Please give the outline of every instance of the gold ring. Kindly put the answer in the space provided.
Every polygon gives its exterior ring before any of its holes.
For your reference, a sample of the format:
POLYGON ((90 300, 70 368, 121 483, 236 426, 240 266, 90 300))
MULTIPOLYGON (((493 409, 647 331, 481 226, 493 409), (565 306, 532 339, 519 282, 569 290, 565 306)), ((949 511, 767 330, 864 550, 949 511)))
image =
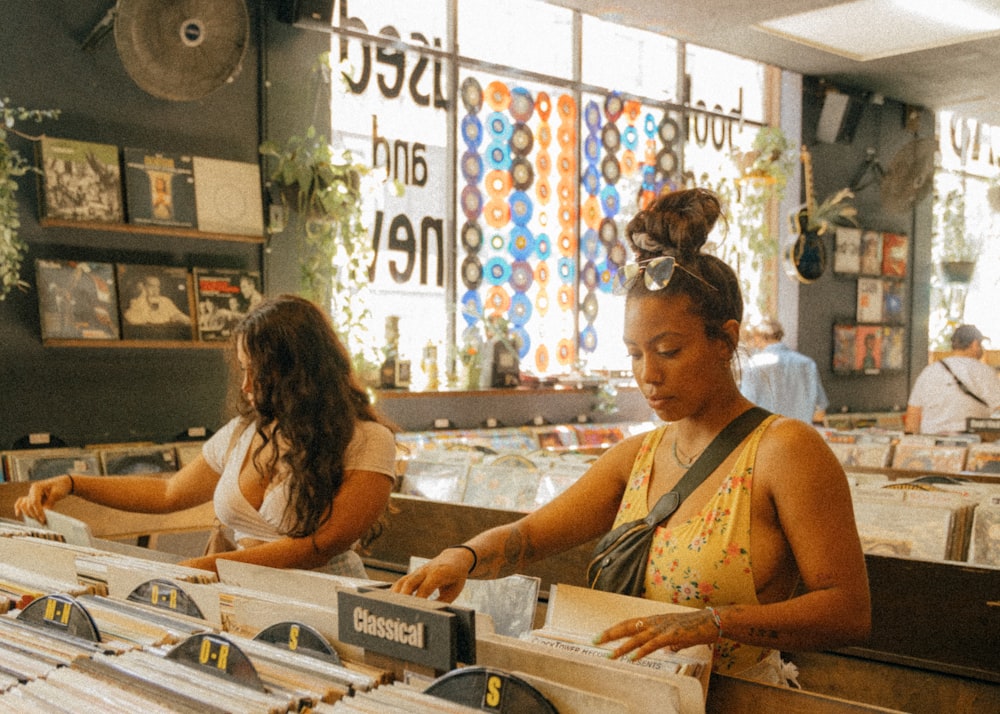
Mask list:
POLYGON ((641 632, 644 628, 644 624, 642 620, 640 620, 636 622, 635 627, 636 632, 641 632))

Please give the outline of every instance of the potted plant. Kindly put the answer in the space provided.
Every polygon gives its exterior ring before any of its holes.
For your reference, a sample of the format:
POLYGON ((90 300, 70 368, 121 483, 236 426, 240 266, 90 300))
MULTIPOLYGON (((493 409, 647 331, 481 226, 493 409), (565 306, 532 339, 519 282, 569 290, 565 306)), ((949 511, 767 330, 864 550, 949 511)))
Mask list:
POLYGON ((29 286, 20 277, 22 263, 27 247, 19 235, 20 224, 17 197, 17 178, 36 169, 15 149, 9 145, 8 140, 11 134, 32 140, 38 139, 22 133, 14 128, 17 121, 31 121, 40 122, 47 118, 56 119, 60 110, 35 110, 11 106, 9 98, 1 98, 0 103, 0 301, 14 288, 25 289, 29 286))

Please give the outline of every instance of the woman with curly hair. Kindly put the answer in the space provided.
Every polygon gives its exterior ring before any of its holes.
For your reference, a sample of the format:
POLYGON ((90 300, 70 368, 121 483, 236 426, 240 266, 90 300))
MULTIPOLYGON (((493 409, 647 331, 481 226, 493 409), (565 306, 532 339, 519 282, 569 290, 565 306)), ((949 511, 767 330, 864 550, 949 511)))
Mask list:
POLYGON ((737 275, 724 261, 701 250, 722 212, 718 198, 708 190, 692 189, 663 194, 628 223, 625 233, 637 261, 620 268, 617 276, 625 301, 624 343, 638 387, 663 424, 649 432, 626 439, 605 452, 577 482, 552 501, 515 522, 489 530, 445 551, 392 586, 398 592, 454 600, 468 578, 494 578, 522 571, 525 565, 587 542, 645 516, 673 488, 729 423, 754 415, 761 419, 721 460, 657 528, 642 568, 641 597, 690 606, 691 611, 628 619, 595 636, 595 643, 608 643, 614 657, 642 657, 660 649, 675 650, 701 644, 714 644, 714 671, 778 683, 785 682, 779 652, 830 648, 862 643, 869 634, 871 615, 866 570, 844 470, 816 430, 802 422, 761 412, 740 393, 734 368, 744 307, 737 275))
POLYGON ((134 512, 165 513, 186 509, 213 500, 217 518, 234 533, 235 548, 183 561, 187 565, 213 571, 219 558, 277 567, 315 569, 356 577, 366 577, 363 565, 353 546, 372 532, 387 507, 395 476, 395 446, 393 432, 378 416, 352 370, 349 355, 327 318, 313 303, 289 294, 267 300, 247 315, 234 330, 236 356, 241 376, 241 411, 206 442, 199 457, 166 479, 153 476, 95 477, 72 474, 58 476, 32 484, 27 495, 15 503, 15 513, 45 521, 44 510, 69 494, 103 505, 134 512))

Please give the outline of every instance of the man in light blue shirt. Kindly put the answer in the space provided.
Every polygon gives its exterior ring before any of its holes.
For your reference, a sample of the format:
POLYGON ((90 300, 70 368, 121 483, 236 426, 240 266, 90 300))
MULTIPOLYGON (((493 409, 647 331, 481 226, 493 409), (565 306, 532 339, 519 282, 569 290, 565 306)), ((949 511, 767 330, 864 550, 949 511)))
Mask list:
POLYGON ((782 342, 785 333, 780 323, 772 318, 765 318, 750 330, 750 347, 756 350, 747 361, 742 370, 741 392, 754 403, 775 413, 810 423, 823 423, 828 402, 815 362, 810 358, 793 350, 782 342))

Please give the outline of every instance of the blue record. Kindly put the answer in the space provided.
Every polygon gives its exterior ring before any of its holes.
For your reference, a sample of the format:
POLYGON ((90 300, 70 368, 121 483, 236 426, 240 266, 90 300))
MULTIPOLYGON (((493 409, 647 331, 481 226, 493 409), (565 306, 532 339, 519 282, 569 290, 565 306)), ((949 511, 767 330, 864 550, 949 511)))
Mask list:
POLYGON ((596 330, 593 325, 589 325, 580 332, 580 347, 583 351, 592 353, 596 350, 598 342, 596 330))
POLYGON ((522 87, 515 87, 510 91, 511 99, 509 109, 510 114, 517 122, 527 122, 531 117, 534 111, 534 100, 528 90, 522 87))
POLYGON ((612 185, 607 185, 601 192, 600 196, 602 208, 606 217, 611 218, 618 214, 620 209, 620 198, 617 189, 612 185))
POLYGON ((634 151, 638 145, 638 133, 635 127, 631 125, 627 126, 622 134, 622 144, 628 149, 634 151))
POLYGON ((512 222, 519 226, 525 226, 530 221, 533 211, 533 204, 529 196, 524 191, 515 191, 510 194, 509 202, 512 222))
POLYGON ((519 358, 523 359, 528 353, 530 349, 531 341, 530 337, 524 328, 517 325, 512 331, 513 342, 517 349, 519 358))
POLYGON ((463 139, 468 147, 473 150, 478 148, 482 141, 483 137, 482 125, 478 117, 471 115, 466 115, 461 122, 461 131, 463 139))
POLYGON ((586 105, 584 109, 584 120, 587 127, 591 132, 597 132, 601 125, 601 111, 596 101, 591 100, 586 105))
POLYGON ((461 173, 466 180, 471 183, 478 183, 482 177, 483 171, 483 161, 481 156, 474 150, 469 150, 463 153, 461 163, 461 173))
POLYGON ((647 138, 651 139, 655 137, 657 133, 657 128, 658 126, 655 118, 652 113, 647 113, 644 118, 644 132, 647 138))
POLYGON ((520 226, 515 226, 510 233, 510 240, 508 246, 508 251, 513 259, 517 261, 525 261, 532 255, 536 247, 534 238, 531 233, 526 227, 520 226))
POLYGON ((477 256, 473 255, 469 255, 463 261, 461 267, 461 274, 463 283, 468 290, 475 290, 481 285, 483 272, 482 265, 477 256))
POLYGON ((467 112, 475 114, 481 109, 483 101, 483 91, 478 81, 473 77, 468 77, 462 82, 461 89, 461 96, 463 104, 467 112))
POLYGON ((552 248, 551 241, 546 233, 540 233, 535 240, 535 252, 538 258, 542 260, 548 259, 551 255, 551 250, 552 248))
POLYGON ((498 286, 507 282, 510 278, 512 270, 510 265, 507 261, 500 257, 494 257, 487 262, 484 268, 483 273, 486 280, 491 285, 498 286))
POLYGON ((501 112, 492 112, 486 118, 486 125, 490 133, 495 140, 501 140, 506 141, 510 139, 513 133, 513 126, 505 115, 501 112))
POLYGON ((600 142, 596 134, 588 134, 584 141, 583 150, 584 156, 587 162, 591 164, 596 164, 600 153, 600 142))
POLYGON ((576 272, 576 264, 574 259, 567 257, 561 257, 557 262, 557 270, 560 281, 565 284, 569 284, 575 282, 576 272))
POLYGON ((510 286, 518 293, 525 293, 531 286, 534 279, 534 273, 532 268, 528 262, 524 261, 515 261, 511 267, 510 286))
POLYGON ((596 166, 592 164, 585 169, 581 178, 581 183, 586 193, 592 196, 596 196, 600 189, 601 178, 596 166))
POLYGON ((497 169, 507 171, 510 169, 512 161, 508 144, 504 141, 497 140, 490 143, 485 152, 485 159, 487 166, 491 169, 497 169))
POLYGON ((478 292, 474 290, 469 290, 461 297, 462 313, 463 318, 470 327, 476 325, 483 313, 482 302, 478 292))
POLYGON ((651 165, 643 165, 642 169, 641 184, 642 189, 645 190, 651 191, 655 189, 655 181, 656 169, 651 165))
POLYGON ((609 294, 613 292, 614 280, 618 272, 618 267, 607 261, 603 261, 596 266, 598 281, 598 288, 602 293, 609 294))
POLYGON ((511 305, 509 312, 509 317, 512 324, 517 327, 523 326, 530 320, 533 309, 532 303, 524 293, 519 292, 512 295, 511 305))
POLYGON ((593 228, 587 228, 581 239, 581 250, 583 257, 589 260, 596 260, 599 254, 600 244, 599 234, 593 228))

